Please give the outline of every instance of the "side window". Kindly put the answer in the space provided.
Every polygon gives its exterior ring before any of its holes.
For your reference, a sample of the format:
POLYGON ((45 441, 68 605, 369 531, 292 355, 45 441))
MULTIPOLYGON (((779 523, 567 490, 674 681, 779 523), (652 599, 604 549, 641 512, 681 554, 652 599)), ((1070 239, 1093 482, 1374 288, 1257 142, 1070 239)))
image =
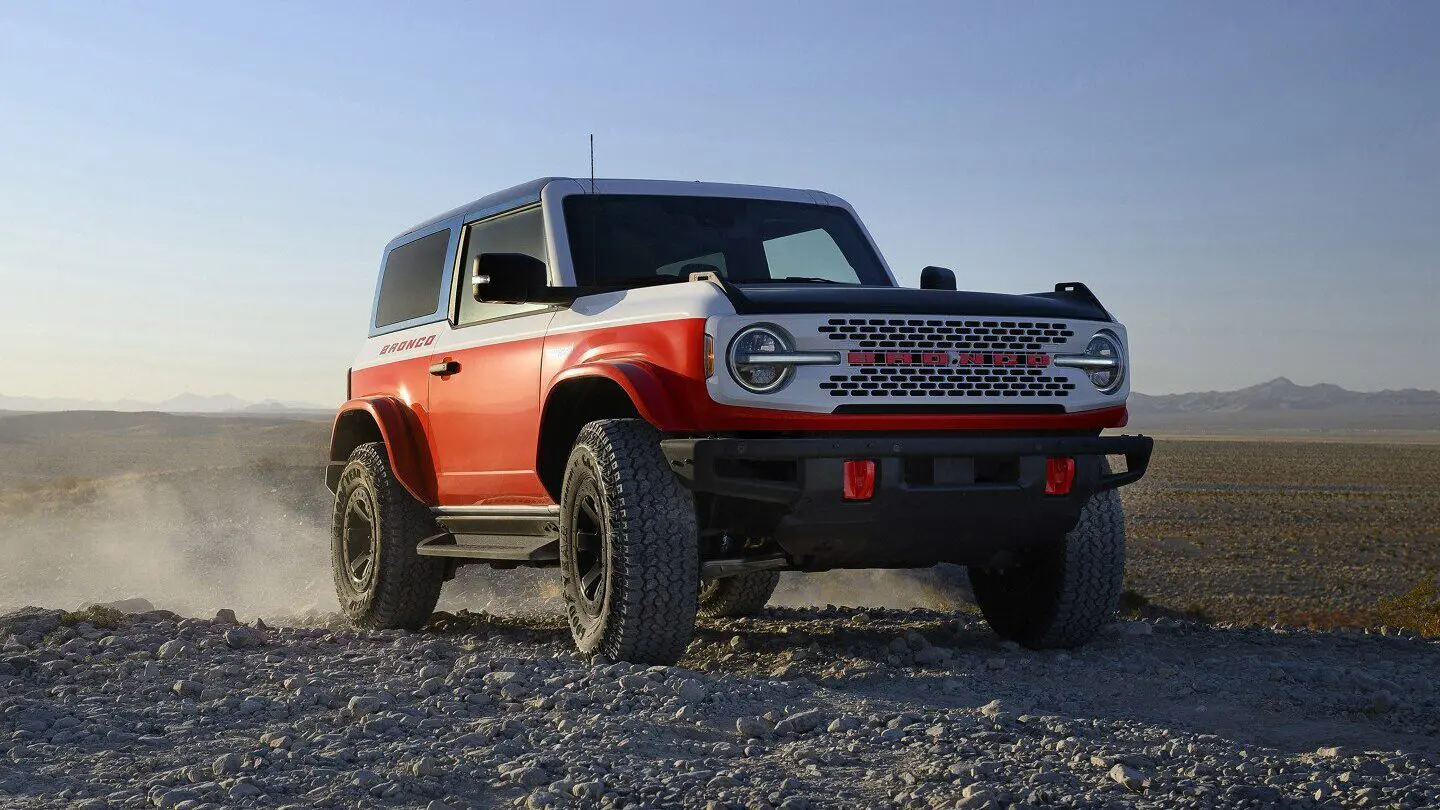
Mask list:
POLYGON ((770 278, 778 280, 789 277, 808 278, 819 278, 842 283, 856 284, 857 274, 831 235, 825 229, 814 229, 764 241, 763 245, 770 278))
POLYGON ((437 312, 450 230, 446 229, 392 249, 386 259, 381 277, 374 327, 379 328, 437 312))
POLYGON ((544 235, 543 216, 540 208, 536 207, 517 213, 504 215, 476 223, 467 228, 465 238, 464 261, 461 267, 459 289, 459 325, 463 325, 542 310, 549 307, 544 304, 511 304, 479 302, 474 299, 470 279, 474 258, 484 253, 519 253, 531 256, 549 264, 544 235))

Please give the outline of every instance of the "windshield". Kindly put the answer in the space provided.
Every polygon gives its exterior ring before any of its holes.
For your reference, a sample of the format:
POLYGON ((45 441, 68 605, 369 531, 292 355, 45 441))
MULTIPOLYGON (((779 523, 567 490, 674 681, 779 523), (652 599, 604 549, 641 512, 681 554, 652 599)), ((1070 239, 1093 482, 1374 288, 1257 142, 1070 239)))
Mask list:
POLYGON ((714 272, 731 283, 829 283, 855 285, 892 286, 876 254, 850 214, 842 208, 809 204, 735 198, 633 195, 573 195, 564 200, 566 225, 577 282, 579 286, 616 286, 686 280, 692 272, 714 272))

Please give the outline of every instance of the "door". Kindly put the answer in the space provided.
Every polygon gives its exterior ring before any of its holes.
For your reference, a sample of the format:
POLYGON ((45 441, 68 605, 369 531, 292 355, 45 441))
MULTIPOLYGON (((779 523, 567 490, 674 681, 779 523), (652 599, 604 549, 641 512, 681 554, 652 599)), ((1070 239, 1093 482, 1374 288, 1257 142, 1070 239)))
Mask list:
POLYGON ((547 262, 542 210, 538 206, 472 223, 463 232, 451 313, 453 327, 438 340, 429 359, 431 373, 428 391, 431 454, 437 468, 437 492, 441 506, 551 504, 535 470, 540 416, 539 385, 544 334, 556 310, 550 305, 484 303, 474 299, 469 277, 473 259, 483 253, 522 253, 547 262))

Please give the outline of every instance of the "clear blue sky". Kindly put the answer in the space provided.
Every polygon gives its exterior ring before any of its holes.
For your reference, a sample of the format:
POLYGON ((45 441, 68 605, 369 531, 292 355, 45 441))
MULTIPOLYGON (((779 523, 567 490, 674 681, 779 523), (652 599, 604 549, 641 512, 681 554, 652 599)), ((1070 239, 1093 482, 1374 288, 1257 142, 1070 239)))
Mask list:
POLYGON ((1086 280, 1131 329, 1136 388, 1152 392, 1238 387, 1279 375, 1369 389, 1440 384, 1440 3, 646 3, 374 3, 0 2, 0 394, 156 400, 184 391, 334 403, 342 397, 344 371, 362 339, 380 247, 403 227, 487 192, 543 174, 587 174, 586 133, 596 132, 600 175, 732 181, 825 188, 852 201, 908 284, 926 263, 953 266, 965 287, 1025 293, 1067 280, 1086 280))

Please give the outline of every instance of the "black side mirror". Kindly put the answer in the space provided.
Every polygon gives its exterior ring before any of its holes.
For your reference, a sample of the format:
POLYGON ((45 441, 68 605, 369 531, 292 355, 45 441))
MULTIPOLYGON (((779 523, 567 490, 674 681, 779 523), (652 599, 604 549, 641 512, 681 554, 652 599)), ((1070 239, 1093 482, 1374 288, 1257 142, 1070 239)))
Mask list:
POLYGON ((953 291, 957 289, 957 284, 954 272, 950 269, 936 266, 928 266, 922 269, 920 280, 920 289, 947 290, 953 291))
POLYGON ((472 294, 476 301, 499 303, 523 303, 548 301, 548 277, 545 263, 531 256, 518 253, 485 253, 473 258, 471 280, 472 294))

